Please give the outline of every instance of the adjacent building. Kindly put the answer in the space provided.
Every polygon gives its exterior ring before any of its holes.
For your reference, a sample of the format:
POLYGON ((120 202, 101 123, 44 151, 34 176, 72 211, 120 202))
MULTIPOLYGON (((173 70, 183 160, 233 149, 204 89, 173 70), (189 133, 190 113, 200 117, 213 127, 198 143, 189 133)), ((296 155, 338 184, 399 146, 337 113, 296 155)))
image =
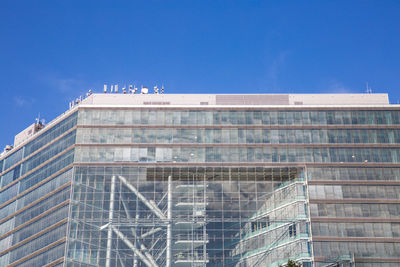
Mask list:
POLYGON ((13 148, 9 147, 0 157, 0 266, 63 266, 67 267, 122 266, 166 266, 193 267, 208 266, 223 267, 278 266, 290 258, 309 266, 400 266, 400 105, 390 105, 387 94, 309 94, 218 95, 163 94, 92 94, 44 127, 34 124, 17 136, 13 148))

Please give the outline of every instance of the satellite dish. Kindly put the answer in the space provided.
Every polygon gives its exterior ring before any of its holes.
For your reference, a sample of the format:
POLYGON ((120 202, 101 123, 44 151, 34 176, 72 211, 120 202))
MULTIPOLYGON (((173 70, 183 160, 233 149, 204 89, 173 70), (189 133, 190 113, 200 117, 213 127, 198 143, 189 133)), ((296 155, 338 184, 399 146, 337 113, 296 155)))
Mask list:
POLYGON ((142 87, 141 90, 141 94, 148 94, 148 88, 146 87, 142 87))

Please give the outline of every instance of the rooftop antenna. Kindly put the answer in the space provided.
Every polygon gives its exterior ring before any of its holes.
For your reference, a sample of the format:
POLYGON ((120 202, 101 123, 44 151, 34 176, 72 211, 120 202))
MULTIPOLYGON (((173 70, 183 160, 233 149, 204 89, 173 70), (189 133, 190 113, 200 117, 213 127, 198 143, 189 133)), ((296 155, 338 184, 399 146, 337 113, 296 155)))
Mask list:
POLYGON ((104 93, 107 93, 107 84, 104 84, 104 93))
POLYGON ((38 116, 36 119, 36 124, 39 124, 40 120, 40 113, 39 111, 38 116))
POLYGON ((366 93, 368 94, 372 94, 372 88, 370 87, 369 86, 367 81, 366 86, 366 93))

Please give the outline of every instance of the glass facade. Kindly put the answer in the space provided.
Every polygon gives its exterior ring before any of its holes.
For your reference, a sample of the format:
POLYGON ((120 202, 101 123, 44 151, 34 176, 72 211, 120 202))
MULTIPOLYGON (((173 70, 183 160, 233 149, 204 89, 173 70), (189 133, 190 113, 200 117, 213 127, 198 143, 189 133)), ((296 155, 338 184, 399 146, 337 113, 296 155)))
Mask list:
POLYGON ((63 258, 65 253, 71 190, 71 184, 73 177, 74 146, 76 137, 77 111, 57 124, 44 130, 39 136, 16 150, 2 160, 1 177, 0 200, 0 266, 45 266, 50 263, 59 261, 63 262, 63 258))
POLYGON ((184 108, 172 107, 107 107, 83 106, 68 114, 59 122, 43 129, 35 138, 13 150, 0 160, 0 266, 7 266, 183 266, 231 266, 239 267, 262 266, 278 266, 290 258, 302 262, 304 266, 355 266, 399 266, 400 260, 400 111, 392 107, 372 108, 354 107, 331 110, 327 107, 261 108, 224 107, 220 109, 209 107, 184 108))

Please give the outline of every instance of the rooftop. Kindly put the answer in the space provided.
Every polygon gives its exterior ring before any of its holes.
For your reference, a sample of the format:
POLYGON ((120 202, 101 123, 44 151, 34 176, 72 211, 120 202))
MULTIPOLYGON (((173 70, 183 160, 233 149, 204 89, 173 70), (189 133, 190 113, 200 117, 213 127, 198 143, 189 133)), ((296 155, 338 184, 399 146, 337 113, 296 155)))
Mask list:
POLYGON ((198 105, 277 105, 388 105, 389 101, 388 94, 124 94, 112 93, 110 94, 93 94, 82 101, 83 105, 169 105, 187 105, 191 106, 198 105))

